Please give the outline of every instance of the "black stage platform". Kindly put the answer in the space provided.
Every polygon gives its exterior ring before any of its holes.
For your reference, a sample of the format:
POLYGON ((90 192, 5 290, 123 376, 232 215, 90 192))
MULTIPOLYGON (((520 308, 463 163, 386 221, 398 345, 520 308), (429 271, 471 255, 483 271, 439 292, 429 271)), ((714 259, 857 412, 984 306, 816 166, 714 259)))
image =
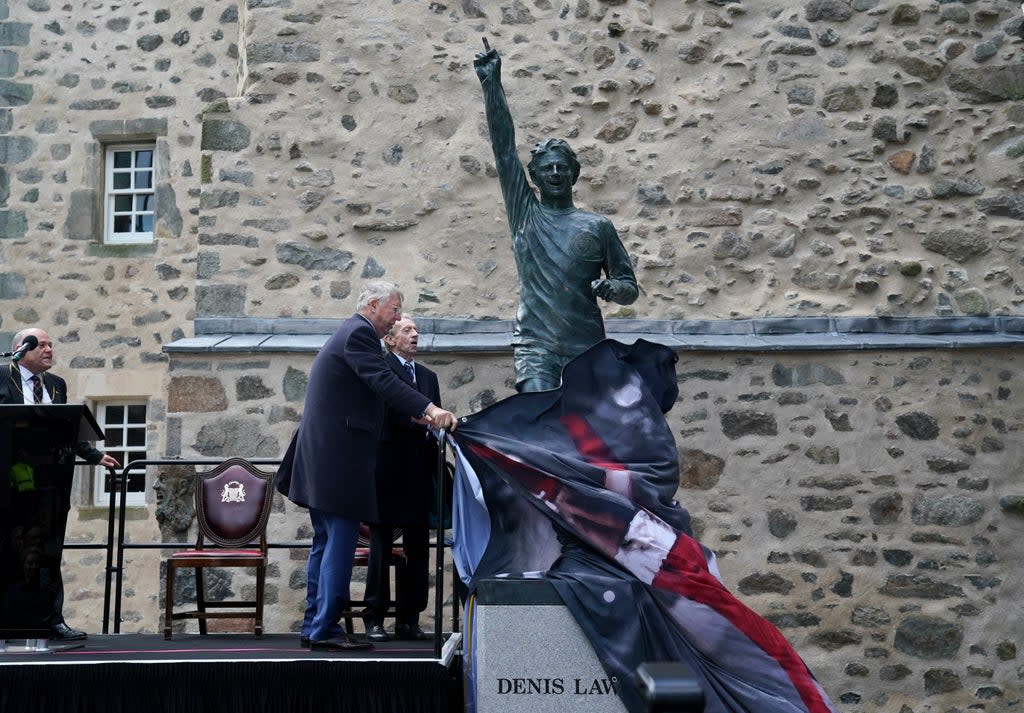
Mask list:
POLYGON ((7 713, 62 711, 78 713, 189 713, 193 711, 303 713, 457 713, 463 709, 460 662, 461 634, 447 634, 440 657, 435 659, 434 642, 384 642, 367 651, 339 654, 300 649, 297 634, 268 634, 259 639, 243 634, 177 635, 169 642, 160 635, 119 634, 91 636, 78 648, 40 652, 11 649, 0 651, 0 711, 7 713))

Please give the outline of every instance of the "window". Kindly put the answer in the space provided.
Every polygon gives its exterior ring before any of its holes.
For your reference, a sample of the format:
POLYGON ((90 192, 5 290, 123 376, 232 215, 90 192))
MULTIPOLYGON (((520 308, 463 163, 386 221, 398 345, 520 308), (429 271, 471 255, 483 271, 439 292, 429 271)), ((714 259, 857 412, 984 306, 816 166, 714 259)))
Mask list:
MULTIPOLYGON (((96 418, 105 435, 104 443, 98 445, 99 449, 117 459, 123 467, 129 463, 147 458, 147 406, 145 402, 104 402, 97 405, 96 418)), ((127 505, 142 505, 145 501, 146 473, 144 467, 128 472, 127 505)), ((108 504, 111 485, 111 475, 105 467, 96 466, 94 470, 95 493, 94 502, 98 505, 108 504)))
POLYGON ((106 151, 105 192, 105 215, 104 242, 110 244, 148 243, 154 240, 155 177, 154 170, 155 144, 108 146, 106 151))

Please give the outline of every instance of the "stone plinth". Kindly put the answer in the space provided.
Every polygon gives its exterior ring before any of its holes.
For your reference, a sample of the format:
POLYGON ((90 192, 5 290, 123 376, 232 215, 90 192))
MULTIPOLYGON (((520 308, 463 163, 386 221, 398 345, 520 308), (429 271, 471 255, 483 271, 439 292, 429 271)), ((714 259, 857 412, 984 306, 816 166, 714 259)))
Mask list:
POLYGON ((625 709, 615 691, 616 681, 608 677, 584 634, 549 582, 541 579, 493 579, 480 583, 467 619, 470 646, 467 662, 470 691, 475 691, 478 713, 624 713, 625 709))

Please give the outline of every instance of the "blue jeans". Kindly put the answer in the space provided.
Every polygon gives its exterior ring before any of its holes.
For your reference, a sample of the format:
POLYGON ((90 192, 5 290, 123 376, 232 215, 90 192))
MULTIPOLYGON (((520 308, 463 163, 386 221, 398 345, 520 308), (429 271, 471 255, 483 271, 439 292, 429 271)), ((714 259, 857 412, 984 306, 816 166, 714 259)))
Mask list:
POLYGON ((313 542, 307 565, 307 603, 301 633, 313 640, 324 640, 341 635, 341 628, 338 622, 342 611, 349 604, 349 589, 354 555, 358 534, 359 522, 310 507, 310 516, 313 529, 313 542))

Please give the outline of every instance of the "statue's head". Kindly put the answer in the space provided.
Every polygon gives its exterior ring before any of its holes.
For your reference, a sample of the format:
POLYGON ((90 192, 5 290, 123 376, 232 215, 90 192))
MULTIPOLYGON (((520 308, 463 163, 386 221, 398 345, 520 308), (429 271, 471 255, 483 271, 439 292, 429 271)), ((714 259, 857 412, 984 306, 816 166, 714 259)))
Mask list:
POLYGON ((576 182, 580 173, 580 164, 574 151, 566 141, 561 139, 548 139, 537 144, 531 152, 532 156, 527 167, 531 178, 536 185, 537 181, 535 169, 539 161, 545 156, 551 153, 557 154, 570 163, 572 184, 576 182))

